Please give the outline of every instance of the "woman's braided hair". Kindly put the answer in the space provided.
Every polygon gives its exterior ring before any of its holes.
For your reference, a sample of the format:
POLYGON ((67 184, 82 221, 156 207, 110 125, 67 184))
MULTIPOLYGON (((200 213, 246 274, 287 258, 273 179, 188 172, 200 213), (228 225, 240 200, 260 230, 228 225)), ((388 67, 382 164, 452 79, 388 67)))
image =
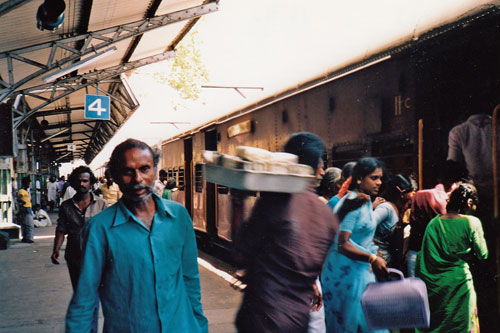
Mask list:
POLYGON ((469 207, 468 201, 471 200, 473 205, 477 205, 479 200, 478 199, 477 189, 471 184, 467 183, 461 183, 451 192, 449 199, 446 209, 449 212, 466 213, 469 207))

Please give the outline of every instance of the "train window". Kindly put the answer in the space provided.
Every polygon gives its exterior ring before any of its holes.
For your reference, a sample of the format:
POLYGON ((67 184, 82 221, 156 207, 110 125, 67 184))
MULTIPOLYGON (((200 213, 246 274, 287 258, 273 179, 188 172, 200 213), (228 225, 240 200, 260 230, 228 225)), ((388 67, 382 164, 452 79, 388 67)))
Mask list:
POLYGON ((361 143, 346 143, 345 145, 339 146, 332 148, 332 165, 340 168, 346 163, 351 161, 355 161, 364 156, 368 156, 369 152, 365 144, 361 143))
POLYGON ((174 177, 174 173, 173 169, 169 169, 167 172, 167 177, 169 178, 174 177))
POLYGON ((178 186, 179 190, 184 190, 184 184, 185 186, 184 177, 184 169, 182 166, 178 171, 178 186))
POLYGON ((203 164, 199 163, 195 165, 195 191, 200 193, 203 192, 203 164))

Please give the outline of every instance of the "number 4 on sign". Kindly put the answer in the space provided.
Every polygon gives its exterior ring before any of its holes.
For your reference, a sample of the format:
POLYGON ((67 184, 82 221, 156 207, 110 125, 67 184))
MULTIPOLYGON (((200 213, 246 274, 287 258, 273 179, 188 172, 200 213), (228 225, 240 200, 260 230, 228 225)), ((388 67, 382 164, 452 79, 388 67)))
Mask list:
POLYGON ((101 99, 96 99, 88 106, 88 110, 90 111, 97 112, 97 115, 100 117, 102 112, 106 112, 107 110, 106 108, 102 108, 101 105, 101 99))
POLYGON ((110 116, 110 96, 88 95, 88 93, 85 97, 85 119, 94 119, 109 120, 110 116))

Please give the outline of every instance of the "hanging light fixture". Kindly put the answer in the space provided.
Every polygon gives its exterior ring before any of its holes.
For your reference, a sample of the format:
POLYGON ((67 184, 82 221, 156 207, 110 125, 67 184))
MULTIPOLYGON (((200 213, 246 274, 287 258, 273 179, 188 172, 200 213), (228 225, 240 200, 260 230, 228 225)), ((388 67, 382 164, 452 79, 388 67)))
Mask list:
POLYGON ((63 0, 45 0, 43 4, 39 6, 36 17, 37 21, 37 28, 41 30, 47 30, 54 31, 59 28, 62 24, 65 16, 64 12, 66 5, 63 0))
POLYGON ((46 127, 48 124, 48 122, 45 118, 45 116, 43 116, 43 119, 40 124, 41 124, 42 127, 46 127))

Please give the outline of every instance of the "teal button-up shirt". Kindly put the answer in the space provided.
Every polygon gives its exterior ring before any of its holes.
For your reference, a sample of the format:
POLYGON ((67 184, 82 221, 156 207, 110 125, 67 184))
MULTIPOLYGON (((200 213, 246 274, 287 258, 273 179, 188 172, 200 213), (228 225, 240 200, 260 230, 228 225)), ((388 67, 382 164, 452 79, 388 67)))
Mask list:
POLYGON ((202 311, 196 242, 191 219, 185 208, 177 202, 164 200, 153 194, 157 210, 150 230, 128 210, 122 200, 92 218, 83 231, 84 238, 82 268, 78 286, 69 305, 66 318, 66 332, 90 332, 95 302, 99 295, 104 315, 104 332, 208 332, 208 322, 202 311))

